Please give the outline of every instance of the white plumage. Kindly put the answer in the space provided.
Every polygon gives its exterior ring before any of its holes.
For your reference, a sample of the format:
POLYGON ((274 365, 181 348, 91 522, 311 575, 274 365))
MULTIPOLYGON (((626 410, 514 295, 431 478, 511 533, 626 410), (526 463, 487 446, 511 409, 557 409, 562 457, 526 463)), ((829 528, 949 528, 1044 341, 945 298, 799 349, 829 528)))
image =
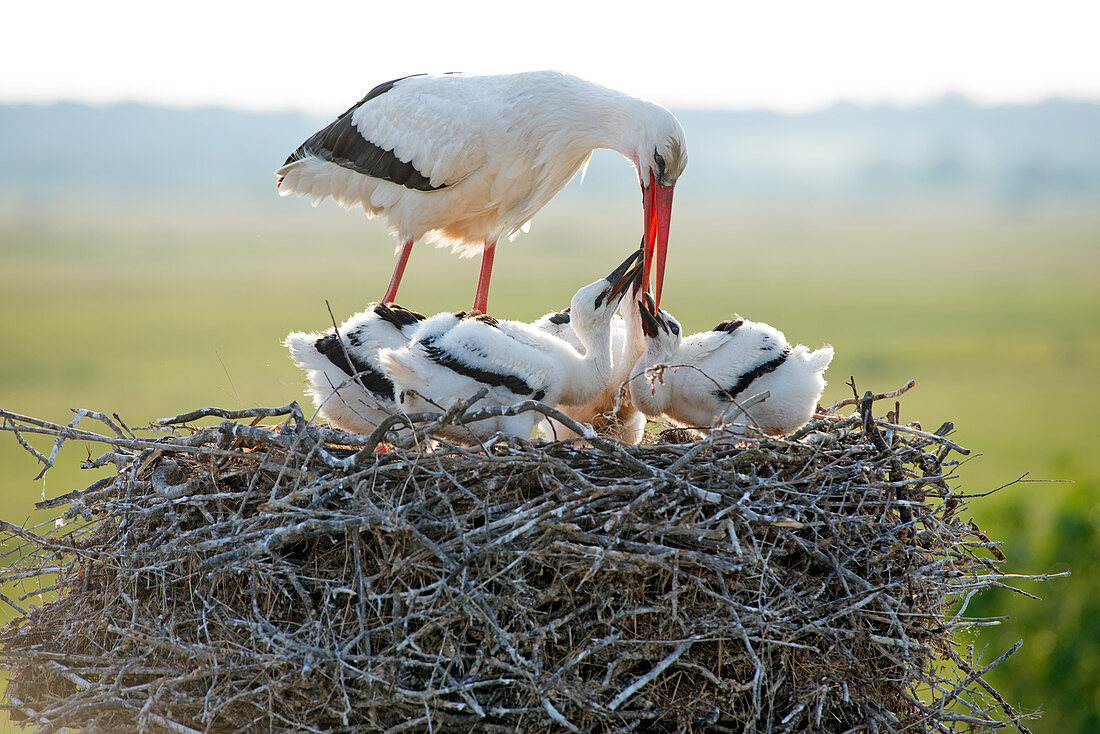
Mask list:
MULTIPOLYGON (((498 320, 476 313, 471 316, 440 314, 423 321, 413 333, 411 342, 403 348, 380 350, 378 360, 395 385, 399 404, 408 412, 449 409, 459 399, 468 399, 484 387, 489 391, 476 407, 511 405, 531 398, 556 406, 585 404, 607 386, 611 370, 611 319, 621 300, 643 273, 639 253, 634 253, 611 275, 579 290, 571 302, 571 322, 584 353, 564 340, 524 322, 498 320)), ((513 416, 503 416, 443 429, 442 435, 456 441, 468 443, 485 440, 497 432, 529 439, 541 416, 533 411, 513 416)))
MULTIPOLYGON (((624 306, 628 301, 621 303, 622 316, 613 317, 611 325, 611 343, 612 365, 608 381, 593 399, 579 406, 556 406, 564 413, 580 423, 591 425, 600 435, 609 435, 629 443, 638 443, 642 438, 645 426, 645 417, 634 405, 628 390, 623 389, 633 367, 644 351, 645 344, 638 312, 624 306)), ((572 327, 569 309, 545 315, 532 324, 537 328, 558 336, 583 352, 583 348, 572 327)), ((548 436, 558 440, 576 437, 574 433, 556 421, 548 418, 542 431, 548 436)), ((630 297, 638 297, 638 289, 630 297)))
POLYGON ((665 415, 682 424, 695 427, 712 426, 729 410, 735 417, 738 409, 732 404, 766 391, 770 393, 767 399, 748 408, 747 415, 735 418, 734 424, 751 424, 772 435, 786 434, 798 429, 811 418, 826 384, 822 375, 834 356, 831 345, 811 352, 803 345, 789 346, 782 332, 766 324, 744 320, 739 317, 721 323, 713 330, 682 337, 680 324, 665 311, 657 309, 651 301, 631 303, 641 317, 646 339, 646 350, 634 367, 630 383, 630 391, 635 405, 649 417, 665 415))
POLYGON ((321 416, 337 427, 352 432, 369 433, 386 417, 399 409, 395 402, 392 383, 382 372, 376 355, 380 349, 406 345, 417 325, 424 319, 422 315, 395 305, 375 304, 349 318, 333 333, 313 333, 291 332, 284 341, 296 364, 306 372, 309 385, 306 391, 312 398, 321 416))
POLYGON ((400 257, 383 302, 393 301, 412 244, 423 236, 469 255, 483 250, 482 271, 473 309, 485 312, 494 246, 500 237, 513 237, 586 164, 595 148, 615 149, 634 163, 642 187, 646 237, 646 278, 648 283, 650 262, 656 252, 658 304, 663 273, 673 188, 688 161, 683 129, 667 109, 560 72, 542 71, 498 76, 416 75, 379 85, 360 102, 302 144, 277 171, 280 194, 310 195, 315 205, 329 196, 344 207, 362 207, 368 217, 383 216, 401 244, 400 257))

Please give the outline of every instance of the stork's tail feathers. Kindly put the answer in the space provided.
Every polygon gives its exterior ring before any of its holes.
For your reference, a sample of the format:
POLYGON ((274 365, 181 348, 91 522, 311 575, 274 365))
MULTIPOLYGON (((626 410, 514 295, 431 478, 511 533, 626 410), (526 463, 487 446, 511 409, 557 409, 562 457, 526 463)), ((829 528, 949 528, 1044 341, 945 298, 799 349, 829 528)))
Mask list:
POLYGON ((289 162, 276 170, 278 192, 281 197, 293 194, 299 197, 309 197, 312 205, 316 207, 326 199, 331 198, 341 207, 349 209, 361 207, 369 219, 381 214, 383 207, 393 205, 393 197, 400 195, 394 187, 377 187, 379 182, 317 156, 308 154, 303 157, 289 162))
POLYGON ((279 191, 279 196, 287 196, 294 190, 294 185, 283 186, 285 180, 297 167, 297 160, 289 161, 274 172, 277 177, 276 186, 279 191))
POLYGON ((317 350, 315 343, 321 335, 312 333, 292 332, 284 339, 283 344, 290 350, 292 357, 297 366, 304 370, 317 370, 322 371, 333 366, 331 362, 317 350))
POLYGON ((378 351, 378 361, 387 377, 397 385, 406 384, 411 380, 415 380, 419 372, 416 357, 406 348, 393 349, 386 348, 378 351))
POLYGON ((284 165, 275 171, 277 178, 276 185, 280 196, 287 196, 293 193, 297 193, 300 197, 310 192, 307 187, 302 187, 301 174, 302 163, 299 159, 284 165), (306 191, 300 191, 299 188, 306 188, 306 191))
POLYGON ((789 348, 789 361, 798 365, 800 371, 804 369, 807 374, 821 374, 827 369, 834 356, 834 351, 831 345, 827 345, 821 348, 811 352, 809 348, 800 344, 789 348))
POLYGON ((807 355, 807 363, 813 372, 823 373, 831 362, 834 356, 834 351, 830 344, 823 347, 807 355))
MULTIPOLYGON (((348 412, 341 407, 343 398, 333 399, 334 395, 342 392, 342 387, 350 384, 351 377, 317 348, 317 343, 323 335, 315 333, 291 332, 282 342, 289 350, 296 365, 305 372, 308 385, 306 391, 323 416, 343 427, 353 430, 364 430, 349 417, 347 422, 340 419, 348 412)), ((353 387, 349 387, 349 394, 362 394, 353 387)))

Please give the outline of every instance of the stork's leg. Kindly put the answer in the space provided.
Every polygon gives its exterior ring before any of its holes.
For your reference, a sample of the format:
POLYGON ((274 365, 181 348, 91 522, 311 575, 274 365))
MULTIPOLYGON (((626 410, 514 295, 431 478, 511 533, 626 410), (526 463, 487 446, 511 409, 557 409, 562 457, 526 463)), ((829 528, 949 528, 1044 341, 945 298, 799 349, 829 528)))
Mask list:
POLYGON ((403 245, 396 265, 382 302, 387 304, 394 303, 399 285, 415 240, 409 239, 403 245))
POLYGON ((485 241, 484 246, 481 267, 477 289, 474 301, 473 309, 487 314, 487 300, 493 262, 495 254, 495 241, 491 242, 485 241))

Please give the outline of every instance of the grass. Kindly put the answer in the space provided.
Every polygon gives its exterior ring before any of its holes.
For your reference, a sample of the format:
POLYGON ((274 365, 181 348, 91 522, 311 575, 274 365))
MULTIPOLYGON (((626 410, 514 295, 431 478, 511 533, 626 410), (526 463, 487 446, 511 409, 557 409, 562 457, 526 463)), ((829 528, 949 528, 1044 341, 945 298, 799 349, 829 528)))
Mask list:
MULTIPOLYGON (((956 440, 984 454, 962 468, 962 483, 969 492, 984 492, 1026 475, 1071 483, 1016 484, 973 508, 994 536, 1019 538, 1005 549, 1014 568, 1033 572, 1058 571, 1073 563, 1084 573, 1033 591, 1048 597, 1043 603, 1008 596, 995 613, 1080 607, 1098 597, 1080 565, 1093 547, 1059 543, 1059 522, 1082 488, 1100 485, 1100 455, 1095 450, 1100 357, 1100 213, 1046 209, 1012 212, 971 209, 848 210, 800 208, 742 211, 686 201, 677 203, 664 303, 690 332, 711 327, 734 312, 778 326, 791 341, 837 348, 823 403, 850 396, 845 380, 854 375, 858 389, 888 390, 914 377, 919 385, 903 399, 903 417, 934 429, 945 419, 957 423, 956 440)), ((65 423, 76 406, 120 414, 130 425, 204 406, 276 405, 303 398, 301 376, 279 342, 291 330, 322 330, 328 325, 327 298, 338 321, 378 297, 390 275, 393 243, 379 225, 328 206, 318 210, 282 201, 282 207, 244 211, 124 210, 0 212, 0 407, 65 423)), ((501 246, 490 304, 496 315, 528 319, 565 306, 575 289, 609 272, 637 242, 639 223, 619 211, 551 206, 515 244, 501 246)), ((87 485, 95 478, 77 468, 83 449, 71 445, 44 481, 31 481, 39 467, 6 435, 0 438, 0 517, 19 523, 32 515, 33 500, 87 485)), ((399 300, 426 313, 468 308, 479 265, 421 244, 414 253, 399 300)), ((1040 684, 1009 690, 1009 699, 1033 708, 1048 701, 1040 684)), ((1010 665, 1018 672, 1028 645, 1010 665)))

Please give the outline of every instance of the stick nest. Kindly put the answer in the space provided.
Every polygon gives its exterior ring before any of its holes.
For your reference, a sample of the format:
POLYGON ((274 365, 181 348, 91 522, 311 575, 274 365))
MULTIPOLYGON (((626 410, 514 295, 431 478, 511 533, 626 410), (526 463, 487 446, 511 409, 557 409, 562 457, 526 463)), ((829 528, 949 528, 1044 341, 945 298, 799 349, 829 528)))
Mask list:
MULTIPOLYGON (((950 488, 959 447, 942 435, 874 416, 869 392, 852 416, 823 415, 788 439, 762 436, 631 446, 600 438, 536 445, 504 439, 474 449, 424 441, 440 422, 478 419, 464 404, 447 415, 413 416, 400 439, 383 425, 372 437, 344 434, 308 423, 296 406, 248 411, 201 410, 134 432, 119 419, 82 410, 68 427, 1 411, 4 429, 49 466, 65 440, 106 444, 106 453, 86 465, 117 469, 87 488, 38 504, 63 516, 30 530, 5 523, 6 581, 23 585, 24 597, 3 599, 23 612, 0 636, 0 657, 12 673, 5 700, 14 717, 50 732, 62 728, 90 731, 681 731, 718 732, 973 731, 1025 725, 989 684, 960 633, 983 621, 966 618, 966 603, 974 594, 1006 582, 997 545, 961 516, 967 499, 950 488), (49 458, 30 445, 33 433, 57 439, 49 458), (57 598, 25 611, 19 604, 44 590, 57 598), (89 416, 111 429, 97 433, 76 426, 89 416)), ((536 402, 511 408, 536 409, 569 420, 536 402)))

